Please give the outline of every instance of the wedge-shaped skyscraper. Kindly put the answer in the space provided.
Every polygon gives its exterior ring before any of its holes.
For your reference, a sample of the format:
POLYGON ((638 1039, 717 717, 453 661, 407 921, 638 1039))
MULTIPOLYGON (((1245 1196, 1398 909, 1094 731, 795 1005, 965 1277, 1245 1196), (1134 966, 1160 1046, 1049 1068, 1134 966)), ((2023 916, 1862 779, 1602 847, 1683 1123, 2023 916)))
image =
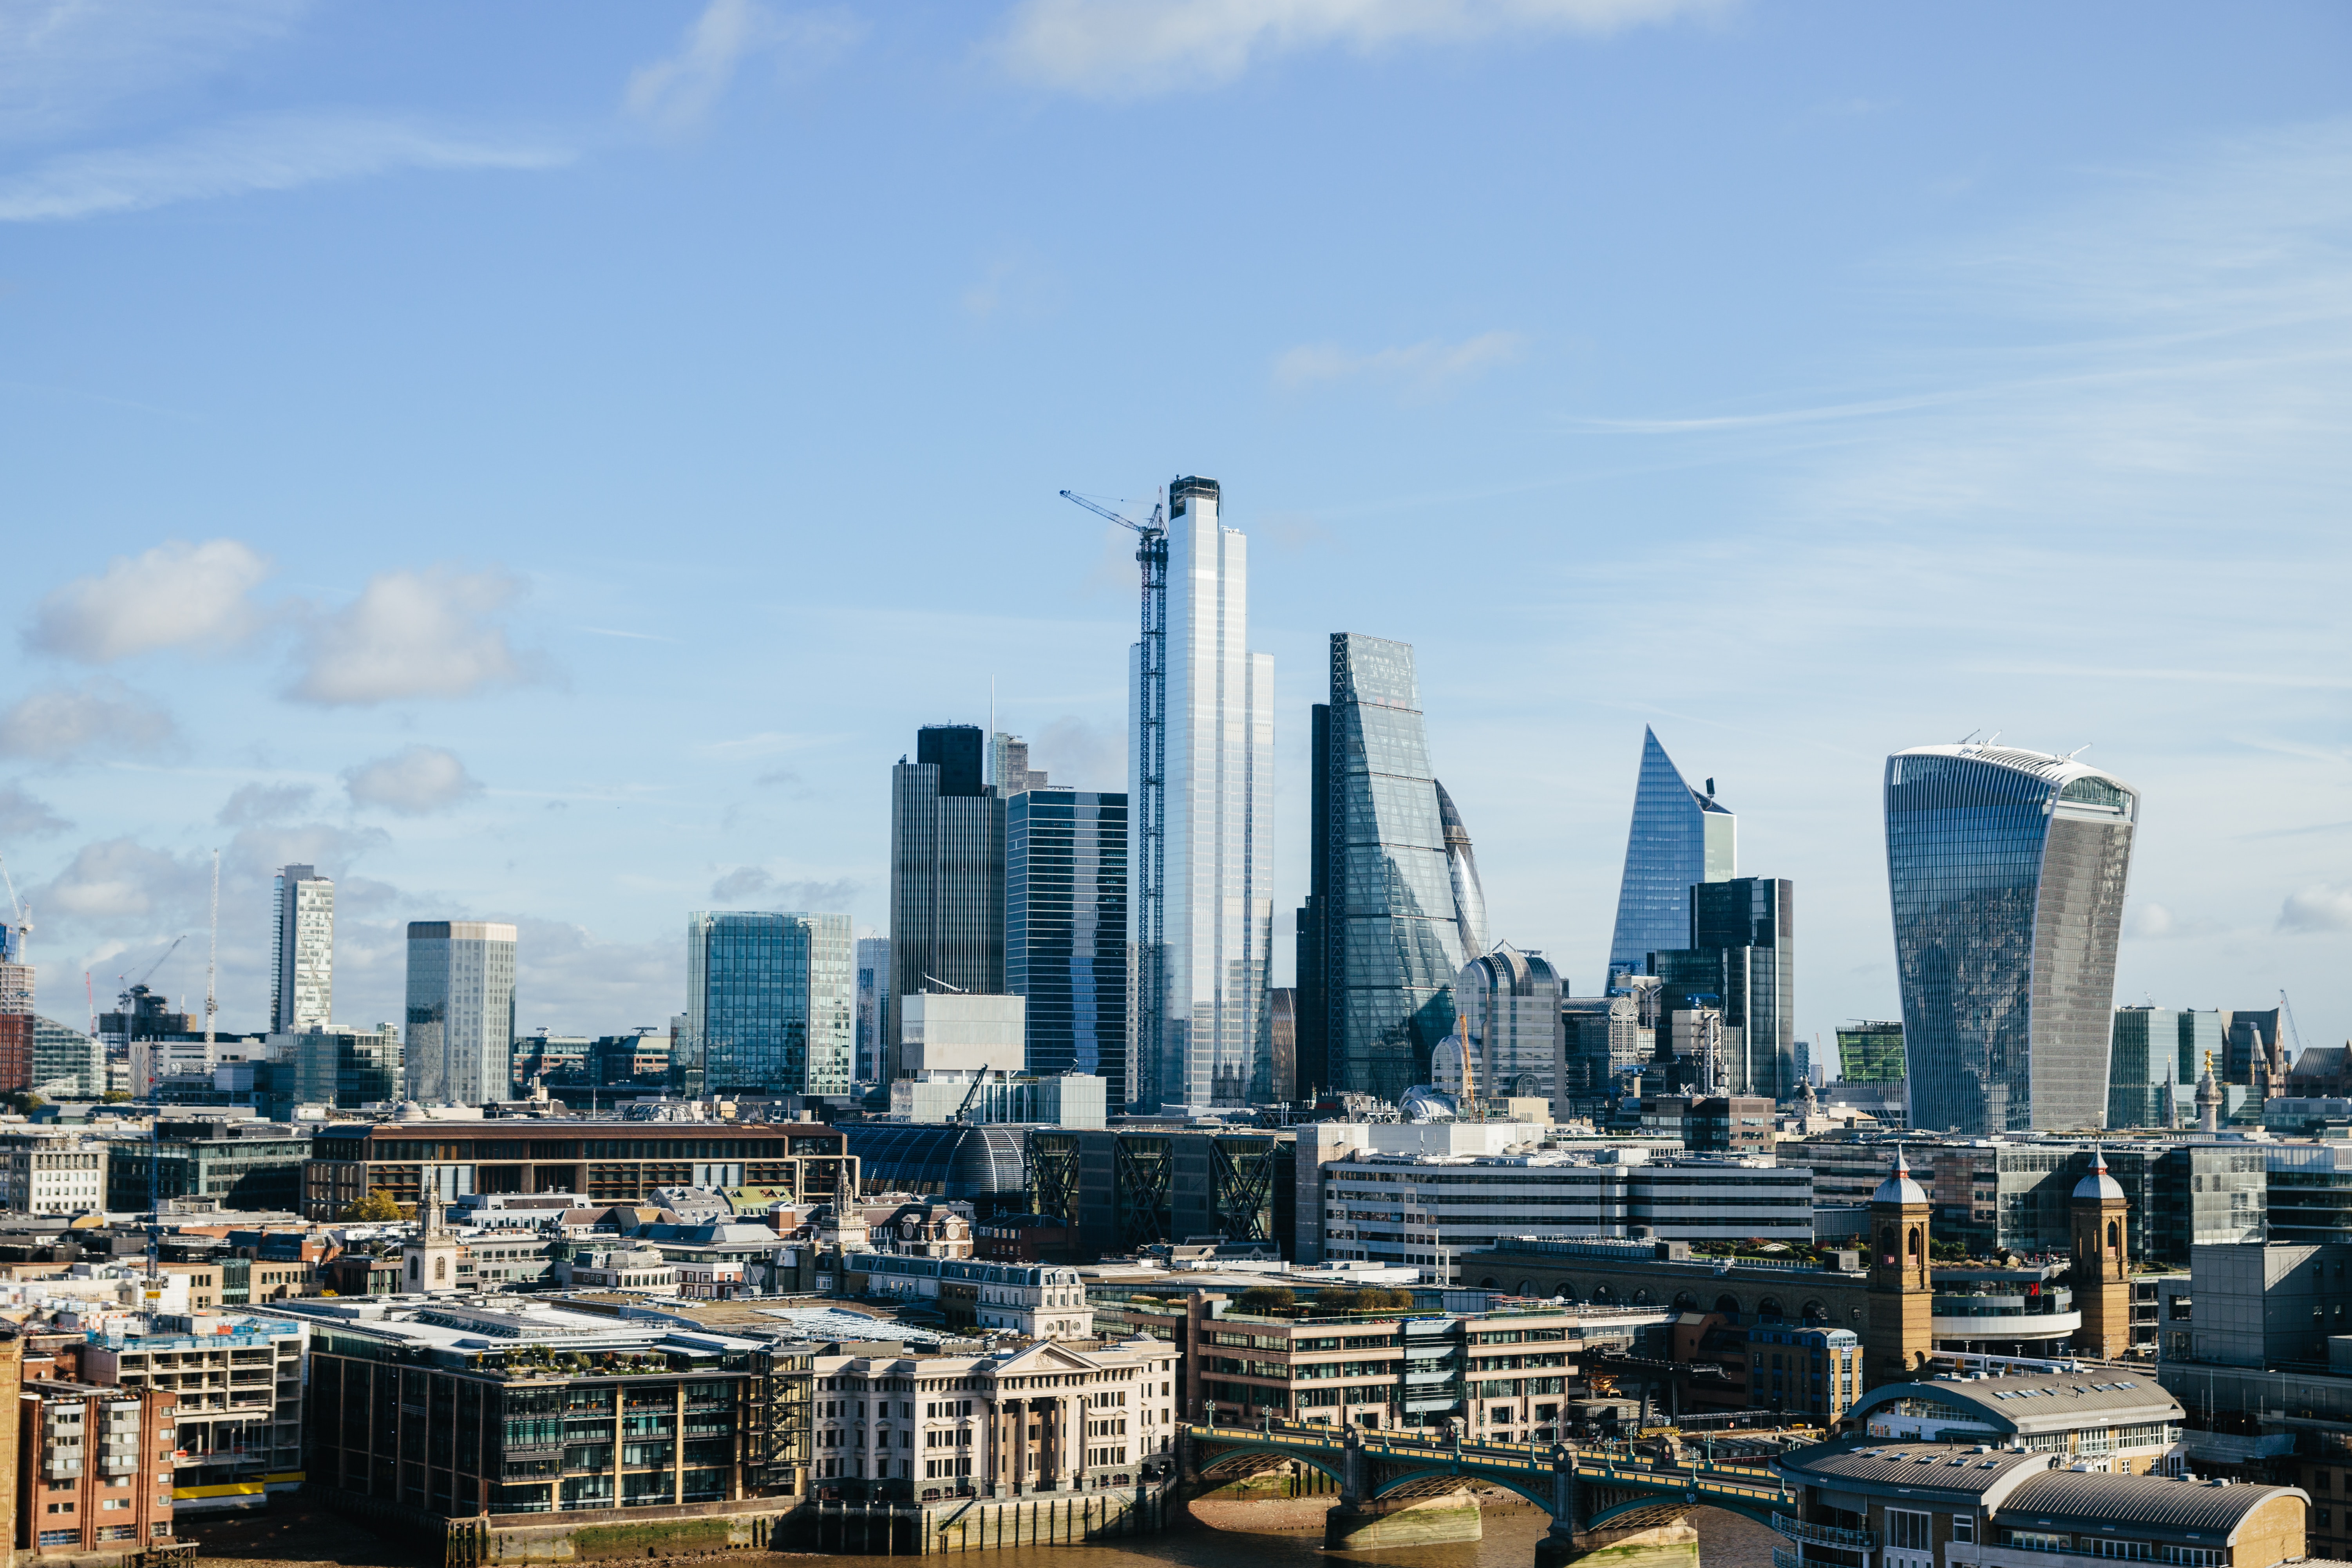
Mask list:
POLYGON ((1697 883, 1728 880, 1737 875, 1736 816, 1715 800, 1712 778, 1704 791, 1690 786, 1664 750, 1653 731, 1646 728, 1609 965, 1611 974, 1644 973, 1649 952, 1686 947, 1690 938, 1690 888, 1697 883))
POLYGON ((1964 744, 1915 748, 1889 757, 1885 776, 1885 822, 1894 930, 1908 1064, 1909 1126, 1973 1134, 2100 1127, 2106 1119, 2116 952, 2139 795, 2116 778, 2067 758, 2010 748, 1964 744))

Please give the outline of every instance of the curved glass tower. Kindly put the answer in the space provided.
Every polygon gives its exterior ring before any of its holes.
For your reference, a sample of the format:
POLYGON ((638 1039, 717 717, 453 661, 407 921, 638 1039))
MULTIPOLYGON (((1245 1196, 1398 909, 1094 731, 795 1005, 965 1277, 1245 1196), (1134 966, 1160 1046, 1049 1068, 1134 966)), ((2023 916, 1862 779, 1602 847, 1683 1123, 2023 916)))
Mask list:
POLYGON ((1622 972, 1644 973, 1650 952, 1686 949, 1690 942, 1690 888, 1696 883, 1727 880, 1737 875, 1736 817, 1714 799, 1711 779, 1706 791, 1691 788, 1647 726, 1608 967, 1612 977, 1622 972))
POLYGON ((2062 757, 2009 748, 1968 745, 1919 747, 1890 756, 1885 772, 1885 823, 1894 929, 1908 1063, 1909 1126, 1973 1134, 2036 1129, 2070 1130, 2105 1125, 2116 952, 2139 795, 2109 774, 2062 757))
POLYGON ((1454 804, 1441 781, 1433 781, 1441 821, 1444 829, 1449 874, 1463 954, 1473 960, 1489 951, 1486 936, 1486 907, 1471 838, 1454 804))

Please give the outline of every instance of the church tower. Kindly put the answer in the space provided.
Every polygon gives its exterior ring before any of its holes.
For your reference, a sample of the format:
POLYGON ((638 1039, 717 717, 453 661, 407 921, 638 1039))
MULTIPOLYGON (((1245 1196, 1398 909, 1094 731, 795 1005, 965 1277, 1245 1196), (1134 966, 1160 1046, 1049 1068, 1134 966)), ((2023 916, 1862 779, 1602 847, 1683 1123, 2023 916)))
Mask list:
POLYGON ((1871 1247, 1866 1331, 1864 1337, 1864 1389, 1913 1380, 1933 1354, 1932 1284, 1929 1268, 1929 1200, 1924 1189, 1912 1179, 1906 1159, 1899 1148, 1893 1171, 1874 1193, 1868 1208, 1871 1247))
POLYGON ((2102 1154, 2095 1150, 2092 1171, 2075 1185, 2070 1202, 2074 1250, 2070 1286, 2083 1324, 2074 1337, 2074 1347, 2083 1354, 2105 1359, 2122 1356, 2130 1346, 2131 1290, 2128 1262, 2128 1205, 2124 1189, 2108 1173, 2102 1154))
POLYGON ((429 1178, 418 1209, 418 1237, 404 1245, 404 1291, 414 1295, 457 1290, 461 1245, 445 1226, 438 1191, 429 1178))

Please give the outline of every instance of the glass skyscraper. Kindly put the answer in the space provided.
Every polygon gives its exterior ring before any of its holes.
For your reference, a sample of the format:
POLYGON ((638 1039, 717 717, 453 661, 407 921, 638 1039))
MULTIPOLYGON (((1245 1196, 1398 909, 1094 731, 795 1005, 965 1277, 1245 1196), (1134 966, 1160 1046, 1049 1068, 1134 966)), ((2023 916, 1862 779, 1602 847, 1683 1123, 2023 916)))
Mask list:
POLYGON ((856 1005, 851 921, 844 914, 698 911, 688 915, 689 989, 684 1079, 690 1093, 843 1095, 849 1092, 852 1079, 856 1005))
POLYGON ((1127 1104, 1128 809, 1125 795, 1033 786, 1007 802, 1005 882, 1005 989, 1025 998, 1024 1066, 1033 1074, 1082 1073, 1102 1077, 1107 1105, 1127 1104))
POLYGON ((928 990, 932 980, 965 992, 996 994, 1004 992, 1004 799, 984 778, 986 763, 982 732, 976 725, 926 726, 919 731, 915 761, 897 763, 892 774, 889 950, 892 970, 889 990, 881 997, 879 1078, 887 1083, 898 1078, 899 996, 928 990))
POLYGON ((1272 805, 1274 757, 1273 656, 1247 652, 1247 552, 1245 536, 1219 523, 1220 488, 1214 480, 1183 477, 1170 486, 1167 530, 1166 706, 1160 760, 1150 759, 1139 700, 1143 644, 1130 648, 1129 803, 1161 826, 1158 951, 1151 951, 1141 868, 1130 879, 1131 1016, 1137 1018, 1130 1096, 1139 1106, 1239 1106, 1271 1096, 1270 954, 1273 918, 1272 805))
POLYGON ((1372 1093, 1393 1102, 1413 1085, 1429 1082, 1431 1053, 1454 1026, 1454 981, 1466 960, 1455 896, 1457 869, 1475 887, 1466 830, 1452 814, 1462 858, 1449 861, 1448 810, 1431 768, 1411 645, 1355 634, 1332 634, 1329 658, 1330 702, 1314 708, 1310 825, 1310 893, 1300 921, 1298 1077, 1323 1089, 1372 1093))
POLYGON ((1662 1009, 1669 1013, 1696 1004, 1695 998, 1711 994, 1721 1011, 1727 1036, 1723 1065, 1727 1092, 1787 1100, 1797 1093, 1793 1003, 1794 975, 1793 885, 1787 879, 1737 878, 1693 884, 1685 948, 1651 953, 1651 972, 1662 978, 1662 1009), (1737 1049, 1729 1048, 1731 1030, 1738 1030, 1737 1049))
POLYGON ((406 1006, 404 1065, 408 1098, 425 1104, 479 1105, 513 1097, 512 1056, 515 1037, 516 927, 509 923, 473 921, 411 921, 407 927, 406 1006))
POLYGON ((2111 1128, 2175 1128, 2190 1096, 2182 1092, 2178 1072, 2182 1037, 2194 1033, 2182 1026, 2190 1016, 2169 1009, 2146 1005, 2119 1007, 2114 1012, 2109 1059, 2106 1125, 2111 1128))
POLYGON ((1690 889, 1697 883, 1727 880, 1737 875, 1736 817, 1715 800, 1712 778, 1704 791, 1690 787, 1664 750, 1653 730, 1646 728, 1608 969, 1611 974, 1645 973, 1649 952, 1685 948, 1689 941, 1690 889))
POLYGON ((2139 795, 2113 776, 2066 758, 2010 748, 1965 744, 1915 748, 1889 757, 1885 774, 1885 824, 1893 921, 1908 1065, 1909 1126, 1980 1135, 2008 1131, 2093 1129, 2105 1122, 2116 952, 2139 795))
POLYGON ((272 978, 271 1032, 296 1032, 327 1026, 331 1020, 334 883, 308 864, 289 864, 280 868, 274 884, 276 923, 272 978))

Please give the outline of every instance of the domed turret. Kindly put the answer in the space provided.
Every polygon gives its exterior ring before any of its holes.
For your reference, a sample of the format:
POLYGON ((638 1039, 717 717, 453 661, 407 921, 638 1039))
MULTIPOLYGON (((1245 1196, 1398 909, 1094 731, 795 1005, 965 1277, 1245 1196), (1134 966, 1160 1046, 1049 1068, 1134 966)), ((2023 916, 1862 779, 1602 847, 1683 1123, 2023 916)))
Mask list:
POLYGON ((2125 1200, 2126 1195, 2121 1184, 2109 1175, 2101 1152, 2095 1150, 2093 1168, 2076 1185, 2072 1195, 2074 1200, 2125 1200))
POLYGON ((1927 1194, 1911 1177, 1906 1157, 1899 1145, 1896 1161, 1891 1173, 1874 1192, 1871 1202, 1876 1204, 1925 1205, 1929 1202, 1927 1194))

